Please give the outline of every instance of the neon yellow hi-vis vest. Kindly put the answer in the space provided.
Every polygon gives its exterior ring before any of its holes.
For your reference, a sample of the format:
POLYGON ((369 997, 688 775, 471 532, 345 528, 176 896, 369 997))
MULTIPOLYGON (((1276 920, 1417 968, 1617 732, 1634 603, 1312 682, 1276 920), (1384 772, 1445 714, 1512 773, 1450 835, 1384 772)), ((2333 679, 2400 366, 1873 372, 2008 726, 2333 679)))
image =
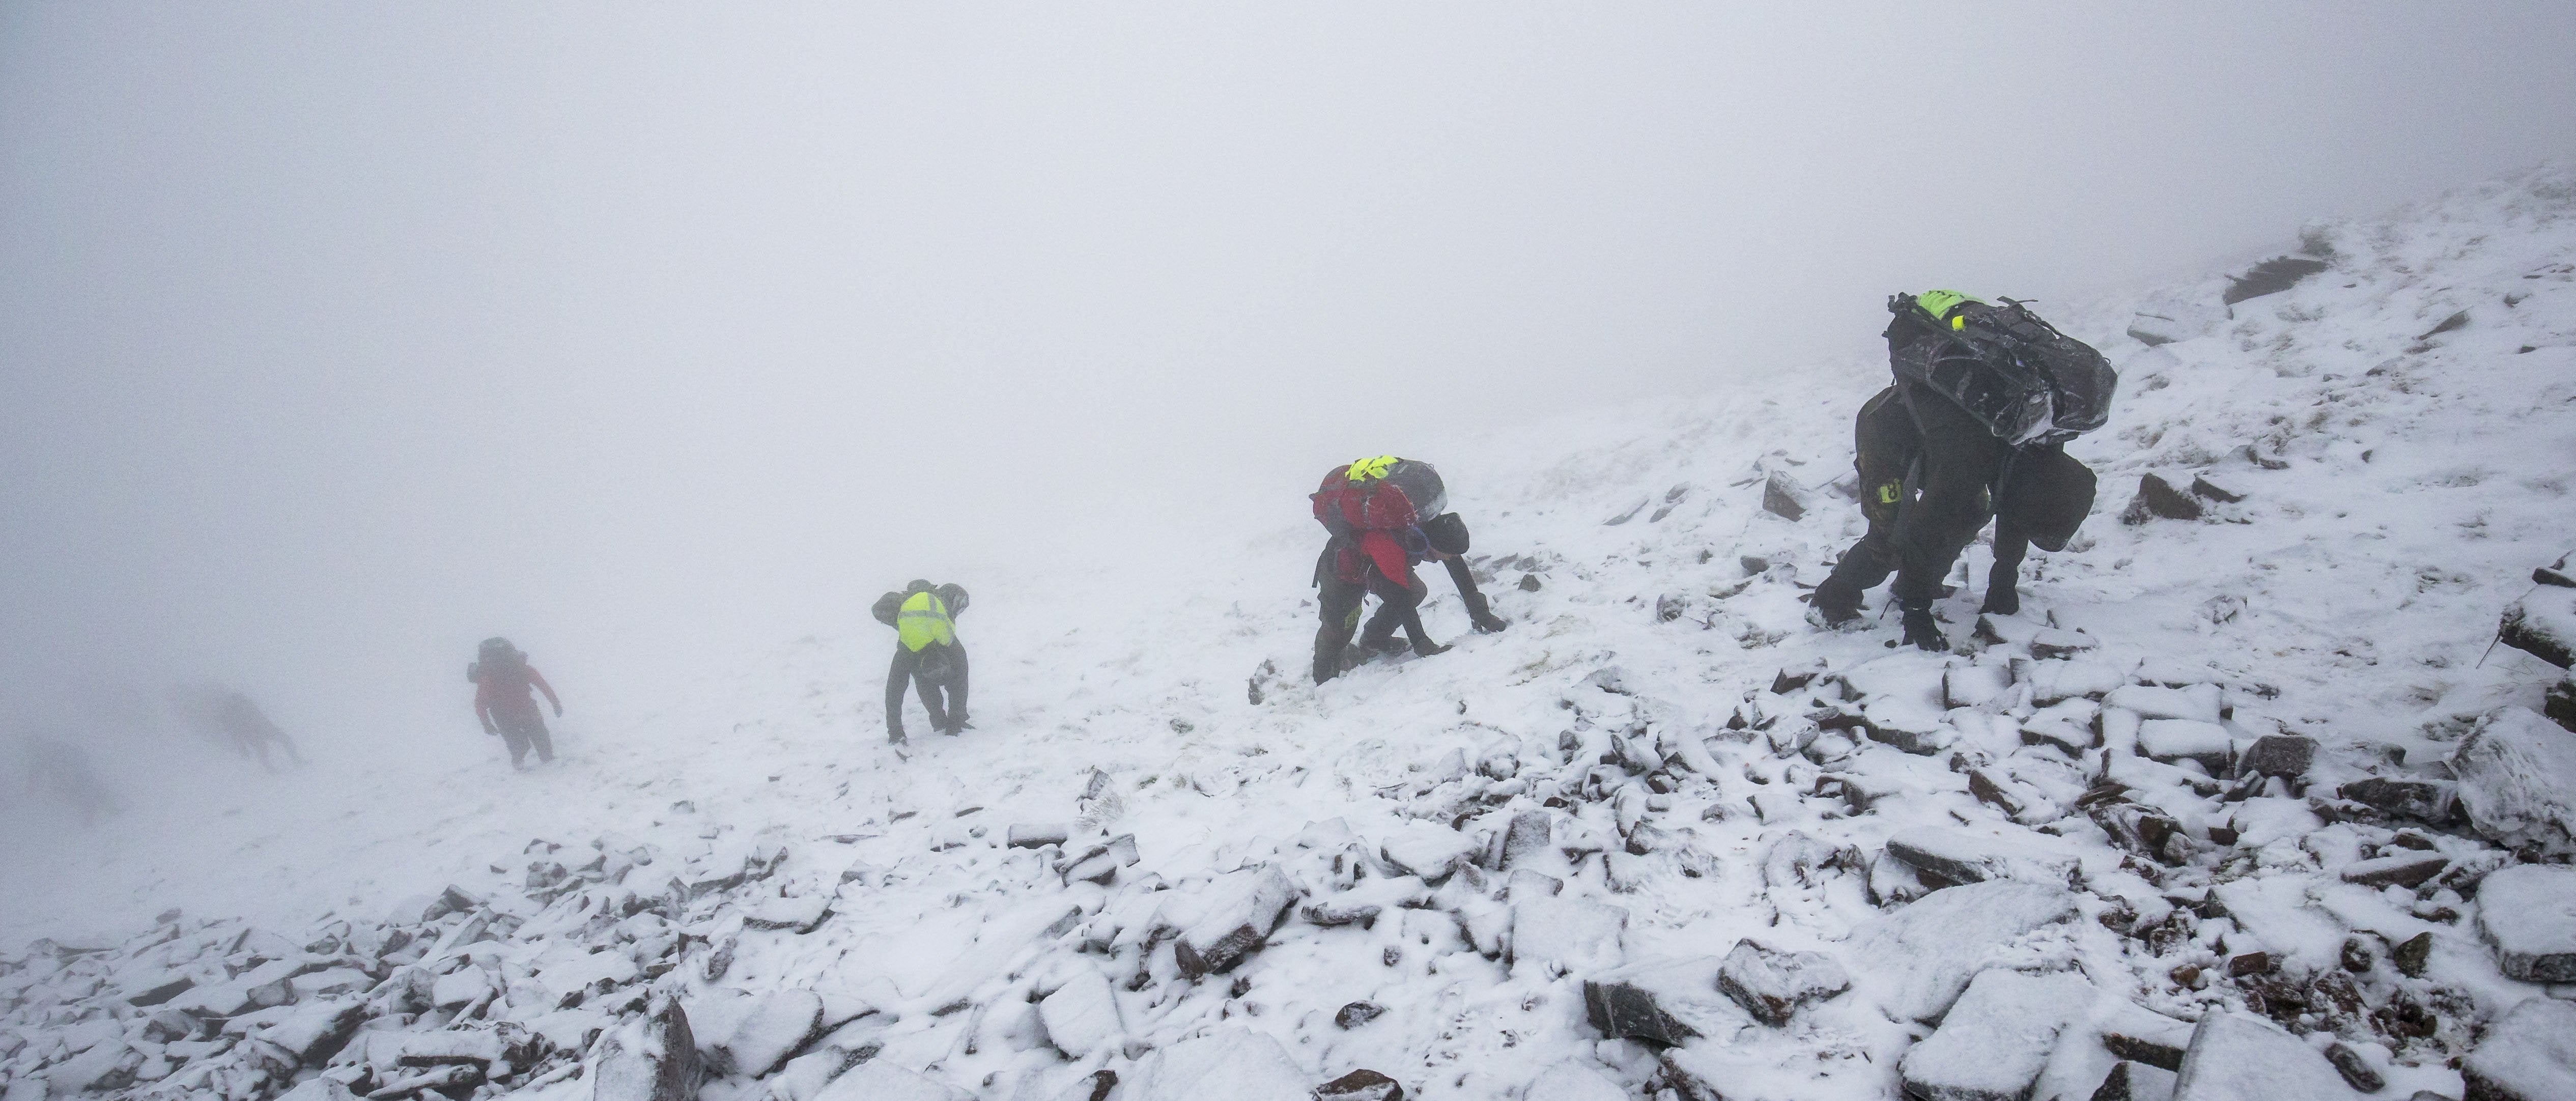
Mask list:
POLYGON ((1964 317, 1949 317, 1950 312, 1962 303, 1975 302, 1982 304, 1983 300, 1952 290, 1930 290, 1917 295, 1915 300, 1919 306, 1936 319, 1946 318, 1954 330, 1964 328, 1964 317))
POLYGON ((945 604, 933 593, 925 591, 912 594, 901 604, 897 619, 900 641, 910 651, 917 652, 934 643, 948 645, 955 642, 953 621, 945 604))
POLYGON ((1401 460, 1395 455, 1382 455, 1375 457, 1355 460, 1350 464, 1346 477, 1348 481, 1358 482, 1373 479, 1383 479, 1390 468, 1401 460))

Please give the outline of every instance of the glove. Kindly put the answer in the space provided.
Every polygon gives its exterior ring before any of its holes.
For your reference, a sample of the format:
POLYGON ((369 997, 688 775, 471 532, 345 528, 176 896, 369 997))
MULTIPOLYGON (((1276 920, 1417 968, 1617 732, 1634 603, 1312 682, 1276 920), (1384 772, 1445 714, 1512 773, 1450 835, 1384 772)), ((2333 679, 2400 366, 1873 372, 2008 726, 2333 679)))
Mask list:
POLYGON ((487 736, 497 736, 499 733, 498 727, 490 724, 485 724, 484 728, 487 736))
POLYGON ((554 707, 554 713, 557 718, 561 718, 564 713, 563 709, 559 704, 554 707))
POLYGON ((1937 621, 1927 607, 1905 606, 1902 612, 1903 642, 1930 652, 1948 652, 1951 648, 1937 621))

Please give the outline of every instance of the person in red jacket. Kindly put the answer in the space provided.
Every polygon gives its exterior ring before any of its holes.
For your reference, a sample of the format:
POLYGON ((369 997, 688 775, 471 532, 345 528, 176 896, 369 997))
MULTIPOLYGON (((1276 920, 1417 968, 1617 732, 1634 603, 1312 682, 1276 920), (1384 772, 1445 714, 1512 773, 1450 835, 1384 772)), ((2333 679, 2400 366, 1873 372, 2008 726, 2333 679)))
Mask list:
POLYGON ((556 692, 541 674, 527 663, 526 655, 504 638, 494 637, 481 643, 478 661, 469 666, 469 678, 478 686, 473 707, 487 734, 501 735, 510 752, 513 769, 521 767, 526 753, 533 746, 541 763, 553 761, 551 739, 542 715, 530 691, 542 691, 559 719, 564 711, 556 692))
POLYGON ((1490 634, 1508 629, 1508 622, 1493 614, 1464 557, 1470 543, 1465 525, 1455 513, 1444 513, 1423 524, 1395 530, 1371 530, 1330 541, 1318 561, 1316 579, 1322 620, 1316 641, 1313 675, 1318 685, 1335 677, 1347 667, 1347 650, 1356 632, 1365 651, 1402 651, 1393 634, 1401 626, 1417 656, 1434 656, 1451 648, 1431 641, 1420 619, 1419 608, 1429 593, 1414 567, 1426 560, 1441 561, 1458 587, 1476 631, 1490 634), (1378 595, 1381 606, 1362 629, 1359 616, 1367 594, 1378 595))

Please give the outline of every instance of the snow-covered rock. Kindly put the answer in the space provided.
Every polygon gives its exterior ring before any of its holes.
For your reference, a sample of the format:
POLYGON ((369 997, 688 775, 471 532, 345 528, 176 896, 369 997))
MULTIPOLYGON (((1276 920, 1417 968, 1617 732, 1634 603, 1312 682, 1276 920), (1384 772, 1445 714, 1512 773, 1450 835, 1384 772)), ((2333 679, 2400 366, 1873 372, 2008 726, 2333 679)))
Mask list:
POLYGON ((888 1060, 872 1060, 838 1077, 816 1097, 814 1101, 972 1101, 972 1095, 896 1065, 888 1060))
POLYGON ((2186 760, 2198 762, 2212 776, 2224 775, 2227 770, 2233 742, 2227 730, 2214 721, 2150 717, 2141 723, 2136 736, 2136 749, 2139 754, 2168 764, 2186 760))
POLYGON ((1177 939, 1176 952, 1182 972, 1191 977, 1227 971, 1263 945, 1285 911, 1300 897, 1296 886, 1277 866, 1265 865, 1231 872, 1209 886, 1203 916, 1177 939))
POLYGON ((2509 848, 2535 847, 2552 854, 2576 853, 2576 735, 2526 708, 2505 707, 2488 716, 2460 745, 2449 762, 2459 781, 2459 798, 2477 832, 2509 848))
POLYGON ((755 1077, 769 1074, 816 1036, 821 1027, 823 1007, 821 998, 808 990, 785 990, 760 995, 716 1047, 720 1055, 720 1072, 755 1077))
POLYGON ((1835 960, 1819 952, 1778 952, 1750 939, 1743 939, 1725 956, 1717 980, 1718 989, 1755 1018, 1773 1026, 1785 1024, 1801 1005, 1841 994, 1850 988, 1850 977, 1835 960))
POLYGON ((595 1101, 694 1101, 702 1075, 702 1064, 686 1013, 677 999, 660 994, 647 1016, 603 1037, 592 1051, 589 1073, 595 1101))
POLYGON ((2306 773, 2314 760, 2317 744, 2315 740, 2304 736, 2287 734, 2268 734, 2258 737, 2243 753, 2238 763, 2238 771, 2242 774, 2298 778, 2306 773))
POLYGON ((259 1038, 278 1046, 304 1062, 311 1063, 337 1049, 367 1016, 364 1003, 349 1001, 337 1003, 310 1003, 301 1005, 283 1020, 263 1031, 259 1038))
POLYGON ((1929 883, 1946 886, 2003 878, 2063 883, 2076 864, 2070 856, 2050 852, 2036 841, 2037 835, 2024 835, 2032 841, 1941 826, 1902 829, 1888 838, 1888 853, 1910 865, 1929 883))
POLYGON ((1107 978, 1091 967, 1075 968, 1060 987, 1039 1002, 1038 1009, 1049 1041, 1068 1056, 1080 1061, 1123 1035, 1127 1027, 1115 992, 1107 978))
POLYGON ((1157 1050, 1138 1063, 1134 1082, 1121 1084, 1121 1097, 1141 1101, 1310 1101, 1311 1081, 1273 1037, 1239 1026, 1220 1026, 1216 1031, 1157 1050))
POLYGON ((2122 708, 2136 713, 2146 719, 2187 720, 2215 724, 2220 721, 2222 696, 2218 686, 2211 684, 2194 684, 2178 688, 2135 684, 2112 689, 2102 698, 2105 706, 2122 708))
POLYGON ((278 1096, 277 1101, 354 1101, 354 1095, 343 1083, 328 1077, 316 1077, 303 1081, 278 1096))
POLYGON ((1717 977, 1722 962, 1713 956, 1651 958, 1598 974, 1582 983, 1587 1024, 1607 1038, 1632 1038, 1667 1048, 1697 1037, 1726 1033, 1742 1021, 1717 991, 1717 977))
POLYGON ((1527 964, 1580 973, 1617 967, 1624 957, 1621 939, 1629 916, 1623 908, 1572 895, 1536 896, 1512 900, 1511 955, 1515 968, 1527 964))
POLYGON ((2502 614, 2499 631, 2502 642, 2563 668, 2576 664, 2576 588, 2543 586, 2508 606, 2502 614))
POLYGON ((2075 897, 2062 887, 2008 880, 1992 880, 1937 890, 1895 912, 1871 919, 1853 932, 1851 958, 1872 960, 1874 984, 1885 1009, 1902 1020, 1938 1021, 1974 977, 2001 950, 2036 929, 2077 916, 2075 897))
POLYGON ((2523 981, 2561 983, 2576 982, 2576 867, 2561 865, 2519 865, 2498 870, 2486 876, 2478 889, 2478 929, 2495 951, 2498 967, 2509 977, 2523 981))
POLYGON ((2576 1004, 2546 996, 2524 999, 2498 1019, 2460 1066, 2467 1085, 2466 1101, 2548 1101, 2576 1097, 2576 1004))
POLYGON ((1946 1014, 1936 1032, 1907 1051, 1899 1067, 1906 1095, 1921 1101, 2026 1101, 2068 1021, 2087 1010, 2095 998, 2094 988, 2080 976, 2063 972, 2036 976, 1997 968, 1978 973, 1946 1014))
POLYGON ((2126 679, 2119 669, 2103 662, 2080 659, 2034 661, 2023 679, 2032 686, 2032 703, 2045 706, 2072 699, 2103 696, 2125 685, 2126 679))
POLYGON ((468 966, 437 978, 431 989, 431 1003, 441 1009, 453 1009, 490 997, 496 989, 490 974, 478 967, 468 966))
POLYGON ((831 897, 825 894, 766 900, 745 908, 743 912, 744 926, 754 929, 785 930, 801 933, 812 932, 830 913, 831 897))
POLYGON ((2319 1051, 2271 1022, 2240 1012, 2219 1010, 2209 1013, 2196 1028, 2175 1083, 2172 1101, 2351 1101, 2359 1097, 2319 1051))
POLYGON ((1626 1090, 1594 1068, 1566 1061, 1547 1068, 1534 1077, 1520 1095, 1526 1101, 1628 1101, 1629 1095, 1626 1090))
POLYGON ((2175 1072, 2133 1061, 2120 1061, 2090 1096, 2088 1101, 2171 1101, 2177 1076, 2175 1072))
POLYGON ((1381 855, 1398 869, 1434 885, 1442 882, 1476 851, 1476 843, 1455 830, 1425 823, 1410 823, 1389 835, 1381 846, 1381 855))

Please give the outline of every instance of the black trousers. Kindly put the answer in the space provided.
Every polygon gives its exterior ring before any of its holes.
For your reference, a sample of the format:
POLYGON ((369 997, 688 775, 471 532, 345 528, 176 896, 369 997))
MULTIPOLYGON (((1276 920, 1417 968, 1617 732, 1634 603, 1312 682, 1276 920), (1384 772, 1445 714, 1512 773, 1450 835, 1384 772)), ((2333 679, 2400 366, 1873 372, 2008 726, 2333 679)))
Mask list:
POLYGON ((1419 606, 1427 596, 1427 586, 1410 575, 1402 585, 1384 576, 1372 563, 1365 568, 1363 582, 1355 584, 1337 579, 1333 566, 1338 547, 1328 545, 1317 563, 1317 579, 1321 620, 1315 643, 1313 674, 1317 684, 1333 678, 1341 671, 1341 657, 1356 631, 1369 641, 1384 641, 1400 626, 1417 652, 1431 649, 1433 645, 1419 617, 1419 606), (1382 604, 1362 630, 1359 617, 1367 594, 1378 595, 1382 604))
POLYGON ((953 733, 966 722, 969 673, 967 655, 961 643, 932 644, 917 652, 898 644, 886 683, 887 729, 890 737, 903 733, 902 708, 906 684, 914 686, 928 714, 934 731, 953 733))
POLYGON ((513 767, 520 766, 530 749, 534 748, 541 762, 550 762, 553 758, 550 736, 541 713, 532 706, 523 712, 496 710, 493 716, 502 738, 510 753, 513 767))
MULTIPOLYGON (((1857 594, 1897 574, 1893 595, 1906 606, 1926 607, 1940 596, 1943 579, 1994 512, 1995 488, 2005 475, 2013 450, 1952 401, 1930 391, 1907 387, 1911 394, 1892 389, 1866 404, 1856 426, 1857 464, 1868 530, 1837 565, 1828 583, 1857 601, 1857 594), (1910 469, 1914 477, 1911 488, 1904 486, 1910 469)), ((2016 516, 1996 517, 1995 560, 1989 576, 1989 592, 2013 590, 2030 535, 2016 516)))

